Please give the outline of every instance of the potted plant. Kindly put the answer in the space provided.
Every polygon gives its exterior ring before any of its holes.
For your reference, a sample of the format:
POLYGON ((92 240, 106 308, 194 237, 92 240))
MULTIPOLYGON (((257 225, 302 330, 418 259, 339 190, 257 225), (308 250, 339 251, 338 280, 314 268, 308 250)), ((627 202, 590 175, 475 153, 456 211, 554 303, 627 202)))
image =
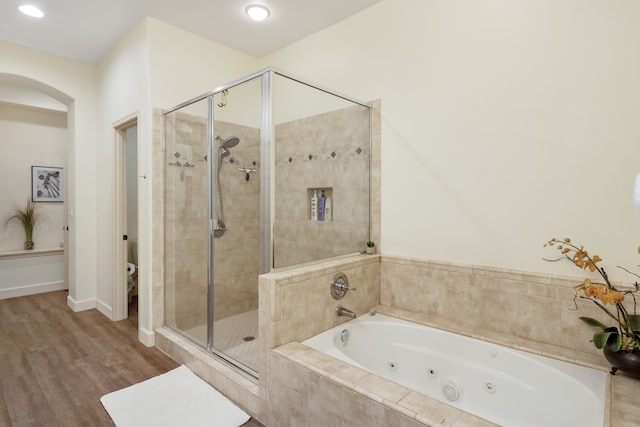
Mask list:
POLYGON ((375 242, 373 241, 368 241, 366 242, 367 250, 366 248, 366 253, 371 254, 375 254, 375 242))
POLYGON ((613 326, 608 325, 590 317, 579 317, 585 324, 600 329, 593 336, 592 342, 598 349, 602 349, 605 357, 612 366, 612 374, 619 370, 640 379, 640 316, 636 312, 636 294, 640 288, 640 284, 636 282, 628 288, 617 287, 613 285, 603 267, 598 266, 598 262, 603 260, 597 255, 590 255, 582 246, 574 245, 568 237, 561 241, 554 238, 547 242, 544 246, 552 246, 559 250, 563 256, 570 260, 579 268, 597 273, 603 281, 595 282, 588 278, 581 284, 574 287, 574 303, 577 298, 591 301, 612 320, 613 326), (632 303, 624 304, 625 299, 630 299, 632 303))
POLYGON ((27 198, 27 201, 25 207, 21 207, 14 203, 14 208, 4 219, 4 225, 8 226, 13 223, 18 223, 22 225, 24 229, 25 235, 24 249, 29 250, 33 249, 34 243, 32 239, 35 226, 47 217, 45 215, 31 199, 27 198))

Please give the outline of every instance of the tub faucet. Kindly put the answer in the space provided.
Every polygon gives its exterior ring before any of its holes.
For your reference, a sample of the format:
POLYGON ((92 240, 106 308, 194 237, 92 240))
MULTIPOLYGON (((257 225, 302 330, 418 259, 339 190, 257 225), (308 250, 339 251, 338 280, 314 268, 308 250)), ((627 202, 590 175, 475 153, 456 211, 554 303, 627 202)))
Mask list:
POLYGON ((355 320, 356 316, 356 315, 353 311, 346 308, 340 305, 338 305, 335 310, 335 313, 337 317, 341 317, 341 316, 345 317, 349 317, 355 320))

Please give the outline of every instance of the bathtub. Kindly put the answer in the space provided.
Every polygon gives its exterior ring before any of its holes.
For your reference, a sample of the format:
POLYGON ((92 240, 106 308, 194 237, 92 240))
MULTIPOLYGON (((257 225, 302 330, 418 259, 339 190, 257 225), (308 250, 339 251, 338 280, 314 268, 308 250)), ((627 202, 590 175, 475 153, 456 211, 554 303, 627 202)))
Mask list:
POLYGON ((466 337, 380 314, 362 316, 304 341, 303 344, 470 413, 505 427, 603 427, 604 419, 606 372, 596 370, 466 337))

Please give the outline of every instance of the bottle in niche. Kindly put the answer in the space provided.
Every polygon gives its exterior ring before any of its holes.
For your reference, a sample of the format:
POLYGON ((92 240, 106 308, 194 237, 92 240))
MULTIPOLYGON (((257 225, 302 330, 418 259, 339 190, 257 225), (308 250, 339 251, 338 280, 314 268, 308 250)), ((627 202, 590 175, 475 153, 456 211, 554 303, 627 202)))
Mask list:
POLYGON ((325 202, 324 215, 324 220, 327 221, 331 221, 333 220, 332 213, 332 201, 331 194, 327 189, 327 194, 324 204, 325 202))
POLYGON ((317 190, 314 190, 313 196, 311 198, 311 220, 315 221, 318 220, 318 215, 317 204, 318 200, 317 195, 317 190))
POLYGON ((325 190, 321 190, 321 194, 319 198, 318 196, 317 203, 317 220, 320 221, 324 221, 325 219, 325 205, 326 197, 324 191, 325 190))

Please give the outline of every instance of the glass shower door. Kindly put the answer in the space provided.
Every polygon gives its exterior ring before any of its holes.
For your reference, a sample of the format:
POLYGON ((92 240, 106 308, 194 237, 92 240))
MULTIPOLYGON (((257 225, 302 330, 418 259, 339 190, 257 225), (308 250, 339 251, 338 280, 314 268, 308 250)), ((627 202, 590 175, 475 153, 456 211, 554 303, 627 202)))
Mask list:
POLYGON ((209 254, 209 171, 207 159, 208 149, 208 100, 204 99, 183 107, 164 116, 165 142, 164 164, 165 178, 165 324, 177 330, 202 346, 206 348, 208 333, 208 295, 209 281, 208 276, 209 254))
POLYGON ((213 100, 213 134, 212 151, 213 161, 212 215, 213 281, 212 320, 213 326, 212 351, 258 375, 258 285, 260 246, 260 183, 261 107, 261 79, 257 77, 216 94, 213 100))

